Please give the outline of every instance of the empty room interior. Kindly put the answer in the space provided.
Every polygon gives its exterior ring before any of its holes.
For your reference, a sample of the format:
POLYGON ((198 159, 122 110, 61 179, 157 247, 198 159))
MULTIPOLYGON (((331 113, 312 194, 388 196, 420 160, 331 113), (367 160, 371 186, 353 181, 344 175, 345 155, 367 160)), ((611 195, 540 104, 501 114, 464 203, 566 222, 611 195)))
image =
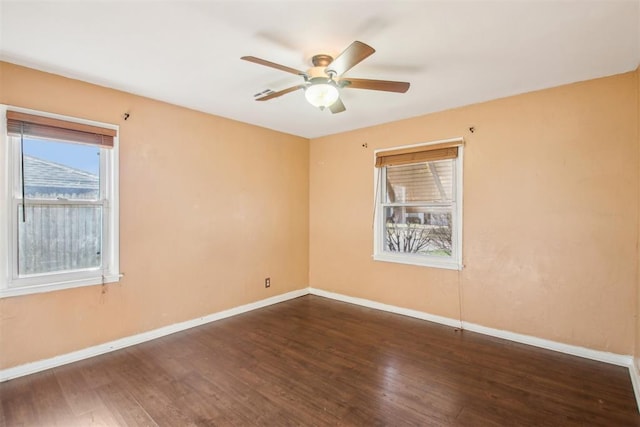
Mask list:
POLYGON ((0 0, 0 426, 417 425, 603 425, 640 425, 640 247, 640 0, 578 1, 167 1, 101 2, 0 0))

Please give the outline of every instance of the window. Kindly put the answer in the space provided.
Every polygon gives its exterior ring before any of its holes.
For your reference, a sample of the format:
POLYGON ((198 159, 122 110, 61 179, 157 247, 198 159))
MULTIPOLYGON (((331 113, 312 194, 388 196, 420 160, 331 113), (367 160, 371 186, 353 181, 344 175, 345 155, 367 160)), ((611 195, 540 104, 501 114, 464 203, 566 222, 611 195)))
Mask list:
POLYGON ((42 113, 3 107, 6 116, 3 133, 6 138, 6 149, 3 154, 8 173, 4 178, 7 202, 0 212, 5 228, 0 255, 7 259, 6 272, 0 280, 0 296, 9 296, 117 281, 119 277, 118 254, 118 234, 117 127, 42 113))
POLYGON ((461 269, 461 227, 462 163, 463 141, 456 139, 429 144, 376 152, 376 208, 374 232, 374 259, 378 260, 452 269, 461 269))

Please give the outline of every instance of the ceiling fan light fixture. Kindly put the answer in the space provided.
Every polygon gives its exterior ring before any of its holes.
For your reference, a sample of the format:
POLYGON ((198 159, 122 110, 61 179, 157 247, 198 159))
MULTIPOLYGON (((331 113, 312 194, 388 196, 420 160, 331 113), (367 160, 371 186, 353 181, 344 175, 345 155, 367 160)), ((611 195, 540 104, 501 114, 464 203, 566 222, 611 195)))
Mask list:
POLYGON ((322 79, 322 81, 314 82, 312 78, 311 84, 305 89, 305 97, 310 104, 318 108, 323 109, 332 105, 339 99, 339 91, 336 84, 332 80, 322 79))

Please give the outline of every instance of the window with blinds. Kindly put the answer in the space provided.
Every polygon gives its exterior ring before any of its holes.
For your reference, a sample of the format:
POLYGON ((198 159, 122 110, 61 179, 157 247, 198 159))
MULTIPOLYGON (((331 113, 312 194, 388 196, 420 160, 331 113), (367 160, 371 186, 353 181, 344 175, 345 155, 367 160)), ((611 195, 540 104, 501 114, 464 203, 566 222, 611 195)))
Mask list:
POLYGON ((88 284, 112 282, 118 280, 117 165, 117 129, 65 118, 54 117, 45 113, 18 111, 6 109, 6 136, 10 154, 7 158, 10 179, 7 184, 11 198, 9 229, 7 234, 11 237, 8 250, 10 261, 9 283, 0 284, 0 296, 21 294, 88 284))
POLYGON ((445 142, 377 152, 375 164, 377 170, 375 242, 374 258, 378 260, 415 264, 437 267, 459 269, 461 265, 461 196, 462 140, 453 140, 445 142))

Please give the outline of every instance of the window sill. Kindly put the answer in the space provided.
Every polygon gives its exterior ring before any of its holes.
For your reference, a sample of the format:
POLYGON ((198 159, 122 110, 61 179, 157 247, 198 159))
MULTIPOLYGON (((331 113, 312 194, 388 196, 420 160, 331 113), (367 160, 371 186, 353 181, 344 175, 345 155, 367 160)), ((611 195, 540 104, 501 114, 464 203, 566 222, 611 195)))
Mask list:
POLYGON ((384 253, 385 254, 374 254, 373 257, 374 261, 388 262, 427 267, 454 270, 462 270, 463 266, 461 263, 454 260, 440 260, 432 258, 425 258, 418 256, 397 255, 384 253))
POLYGON ((16 285, 12 287, 8 287, 0 290, 0 299, 4 298, 34 294, 54 291, 88 286, 101 285, 104 283, 117 283, 123 275, 121 274, 116 274, 114 275, 104 276, 104 278, 101 276, 88 277, 74 280, 69 280, 62 282, 58 282, 32 285, 16 285))

